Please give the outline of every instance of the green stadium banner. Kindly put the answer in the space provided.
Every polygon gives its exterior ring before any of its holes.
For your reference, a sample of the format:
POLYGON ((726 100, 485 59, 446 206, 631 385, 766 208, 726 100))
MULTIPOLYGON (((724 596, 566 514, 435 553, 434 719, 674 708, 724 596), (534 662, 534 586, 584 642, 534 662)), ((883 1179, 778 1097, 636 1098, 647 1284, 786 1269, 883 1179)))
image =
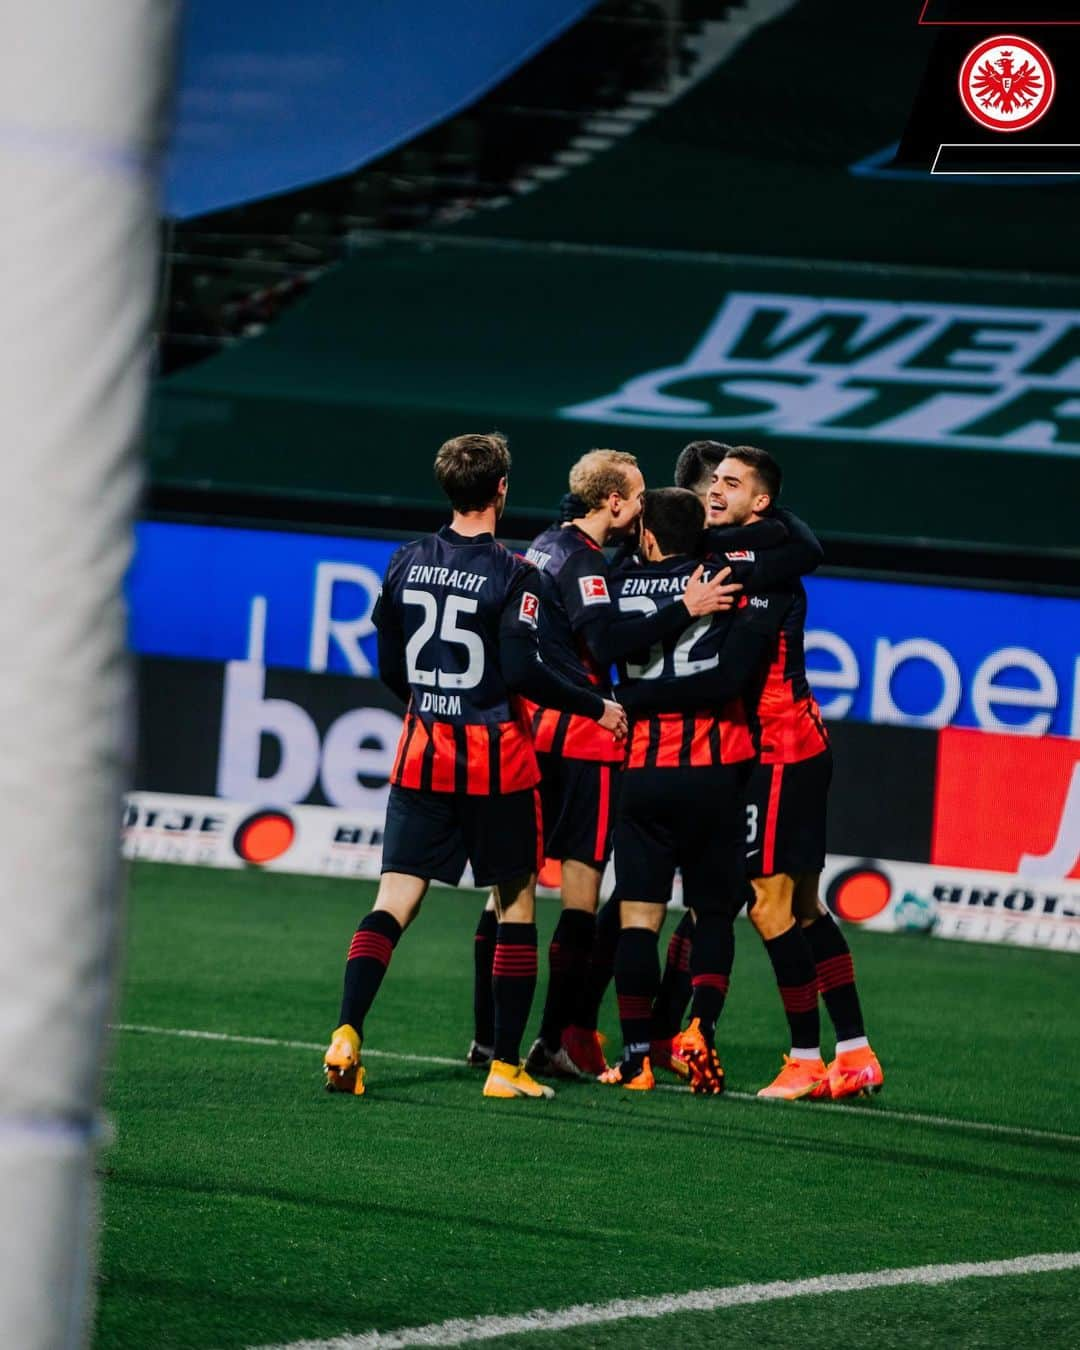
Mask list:
POLYGON ((701 437, 769 445, 785 466, 787 499, 827 535, 896 541, 898 567, 912 542, 1019 550, 1076 550, 1080 470, 1080 284, 1031 277, 1022 282, 899 268, 642 255, 625 251, 448 240, 441 244, 389 243, 364 250, 334 272, 266 334, 160 384, 152 429, 153 473, 158 484, 402 505, 439 502, 430 466, 437 445, 452 434, 497 428, 509 435, 514 458, 510 499, 516 509, 550 513, 565 487, 568 466, 584 449, 606 444, 638 453, 651 483, 670 483, 673 459, 685 441, 701 437))

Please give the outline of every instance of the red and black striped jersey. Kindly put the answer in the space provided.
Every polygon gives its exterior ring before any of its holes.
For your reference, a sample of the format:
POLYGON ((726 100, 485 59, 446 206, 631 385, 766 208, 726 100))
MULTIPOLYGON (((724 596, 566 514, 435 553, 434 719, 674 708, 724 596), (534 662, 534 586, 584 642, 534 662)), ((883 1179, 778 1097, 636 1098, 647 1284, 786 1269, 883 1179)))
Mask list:
MULTIPOLYGON (((593 625, 607 626, 613 615, 610 569, 602 549, 589 535, 574 525, 550 528, 535 539, 525 556, 538 570, 541 598, 539 633, 540 652, 543 662, 566 681, 611 698, 610 675, 591 652, 585 632, 593 625)), ((622 762, 624 746, 589 717, 529 704, 529 712, 537 750, 570 758, 613 763, 622 762)))
MULTIPOLYGON (((806 677, 804 640, 807 605, 805 589, 796 575, 785 579, 784 592, 790 599, 769 654, 768 664, 745 693, 753 733, 762 763, 795 763, 821 753, 829 744, 828 734, 806 677)), ((777 571, 784 572, 780 546, 776 546, 771 535, 767 537, 767 546, 759 550, 754 538, 756 529, 773 525, 771 517, 759 522, 730 530, 711 528, 707 533, 707 560, 717 566, 730 565, 733 579, 743 583, 751 604, 764 576, 770 586, 777 571), (740 545, 737 549, 725 549, 725 535, 740 545)), ((789 513, 776 513, 792 529, 801 571, 812 570, 820 559, 821 549, 808 527, 789 513)))
POLYGON ((539 774, 523 701, 509 689, 500 664, 500 642, 507 629, 524 628, 535 633, 540 602, 536 571, 487 534, 465 538, 448 527, 402 547, 391 558, 373 619, 379 632, 380 672, 409 701, 390 781, 399 786, 438 792, 492 795, 534 787, 539 774))
POLYGON ((829 747, 829 736, 806 675, 804 641, 807 606, 805 590, 800 582, 795 582, 793 598, 774 644, 767 667, 754 690, 748 694, 747 703, 761 762, 767 764, 790 764, 811 758, 829 747))
MULTIPOLYGON (((726 613, 697 618, 680 632, 668 634, 649 648, 619 663, 619 693, 628 707, 631 723, 625 767, 629 771, 648 768, 703 767, 751 760, 755 753, 743 701, 733 696, 715 708, 687 709, 681 686, 691 678, 698 684, 703 676, 721 666, 721 653, 732 629, 733 615, 726 613), (634 686, 647 687, 648 712, 635 711, 634 686)), ((681 601, 688 580, 700 564, 695 558, 673 557, 657 562, 646 562, 615 575, 611 583, 616 602, 621 612, 652 613, 681 601)))

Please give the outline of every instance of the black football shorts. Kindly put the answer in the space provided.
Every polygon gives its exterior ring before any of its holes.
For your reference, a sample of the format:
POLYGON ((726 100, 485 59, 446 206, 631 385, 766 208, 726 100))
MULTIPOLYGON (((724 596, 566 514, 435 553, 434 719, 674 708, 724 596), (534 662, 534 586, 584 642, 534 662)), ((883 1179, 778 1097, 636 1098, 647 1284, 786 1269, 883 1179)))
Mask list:
POLYGON ((467 862, 471 862, 475 884, 480 888, 525 876, 538 870, 540 826, 538 789, 533 789, 492 796, 432 792, 391 785, 383 841, 382 872, 397 872, 456 886, 467 862))
POLYGON ((681 870, 684 904, 698 912, 720 911, 735 915, 746 897, 743 864, 744 828, 741 806, 746 774, 745 765, 720 765, 705 767, 651 768, 624 771, 614 835, 615 893, 624 901, 666 904, 670 899, 676 869, 681 870))
POLYGON ((752 878, 782 873, 793 877, 822 871, 825 866, 827 797, 832 774, 832 751, 828 750, 792 764, 755 764, 751 772, 745 800, 746 852, 747 875, 752 878))
POLYGON ((547 753, 537 753, 537 760, 541 775, 540 787, 544 834, 543 856, 561 861, 570 860, 581 861, 603 870, 611 854, 612 830, 622 775, 621 765, 563 757, 547 753))

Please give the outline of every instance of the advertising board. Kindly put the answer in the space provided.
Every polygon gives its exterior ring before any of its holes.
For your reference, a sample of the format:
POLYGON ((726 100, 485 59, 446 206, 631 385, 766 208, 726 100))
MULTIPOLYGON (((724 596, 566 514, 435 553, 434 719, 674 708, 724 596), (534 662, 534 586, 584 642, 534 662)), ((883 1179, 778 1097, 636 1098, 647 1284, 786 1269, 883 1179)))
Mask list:
MULTIPOLYGON (((814 575, 807 580, 809 603, 807 650, 809 677, 827 718, 932 727, 952 725, 1028 735, 1080 736, 1080 599, 814 575)), ((373 675, 377 655, 372 614, 385 568, 397 543, 383 539, 153 522, 139 526, 137 558, 129 582, 132 645, 140 654, 208 661, 255 661, 269 667, 360 676, 373 675)))

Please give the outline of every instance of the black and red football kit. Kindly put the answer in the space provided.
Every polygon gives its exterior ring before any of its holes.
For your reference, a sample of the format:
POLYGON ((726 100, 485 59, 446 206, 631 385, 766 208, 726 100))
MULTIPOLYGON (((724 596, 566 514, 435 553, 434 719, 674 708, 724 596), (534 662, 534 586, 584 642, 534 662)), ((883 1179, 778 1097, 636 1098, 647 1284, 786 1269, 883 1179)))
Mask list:
MULTIPOLYGON (((747 690, 747 704, 758 756, 746 788, 747 870, 751 877, 782 873, 793 876, 822 871, 825 859, 827 795, 832 772, 832 758, 828 733, 806 677, 804 644, 807 601, 802 582, 790 582, 789 598, 764 667, 747 690)), ((753 605, 755 584, 763 576, 770 580, 782 550, 773 546, 773 516, 747 526, 707 531, 709 555, 714 562, 730 561, 737 578, 748 561, 754 567, 746 582, 748 604, 753 605)), ((775 513, 805 548, 820 547, 809 529, 790 512, 775 513)))
POLYGON ((394 762, 384 839, 382 869, 456 884, 468 858, 479 886, 528 874, 537 867, 539 817, 538 768, 523 698, 539 699, 585 721, 603 714, 602 696, 592 687, 570 683, 539 661, 538 627, 541 602, 537 571, 486 534, 464 537, 448 527, 399 549, 391 559, 373 618, 378 632, 380 676, 408 705, 394 762))
MULTIPOLYGON (((682 872, 685 903, 697 911, 737 908, 742 896, 744 827, 740 807, 741 793, 756 750, 739 690, 764 658, 773 634, 773 600, 760 600, 742 613, 721 613, 700 618, 620 664, 619 696, 631 721, 620 808, 615 831, 616 893, 623 899, 667 904, 676 868, 682 872)), ((660 610, 678 602, 699 561, 685 556, 643 564, 614 578, 615 601, 624 610, 660 610)))
MULTIPOLYGON (((573 685, 611 697, 611 664, 639 643, 650 641, 690 622, 684 606, 665 615, 620 614, 611 597, 612 574, 602 549, 584 530, 572 525, 547 529, 533 541, 525 557, 538 569, 541 599, 540 650, 544 664, 573 685)), ((563 861, 571 858, 602 869, 608 860, 624 744, 584 716, 558 710, 538 699, 529 710, 540 769, 546 856, 563 861)))

